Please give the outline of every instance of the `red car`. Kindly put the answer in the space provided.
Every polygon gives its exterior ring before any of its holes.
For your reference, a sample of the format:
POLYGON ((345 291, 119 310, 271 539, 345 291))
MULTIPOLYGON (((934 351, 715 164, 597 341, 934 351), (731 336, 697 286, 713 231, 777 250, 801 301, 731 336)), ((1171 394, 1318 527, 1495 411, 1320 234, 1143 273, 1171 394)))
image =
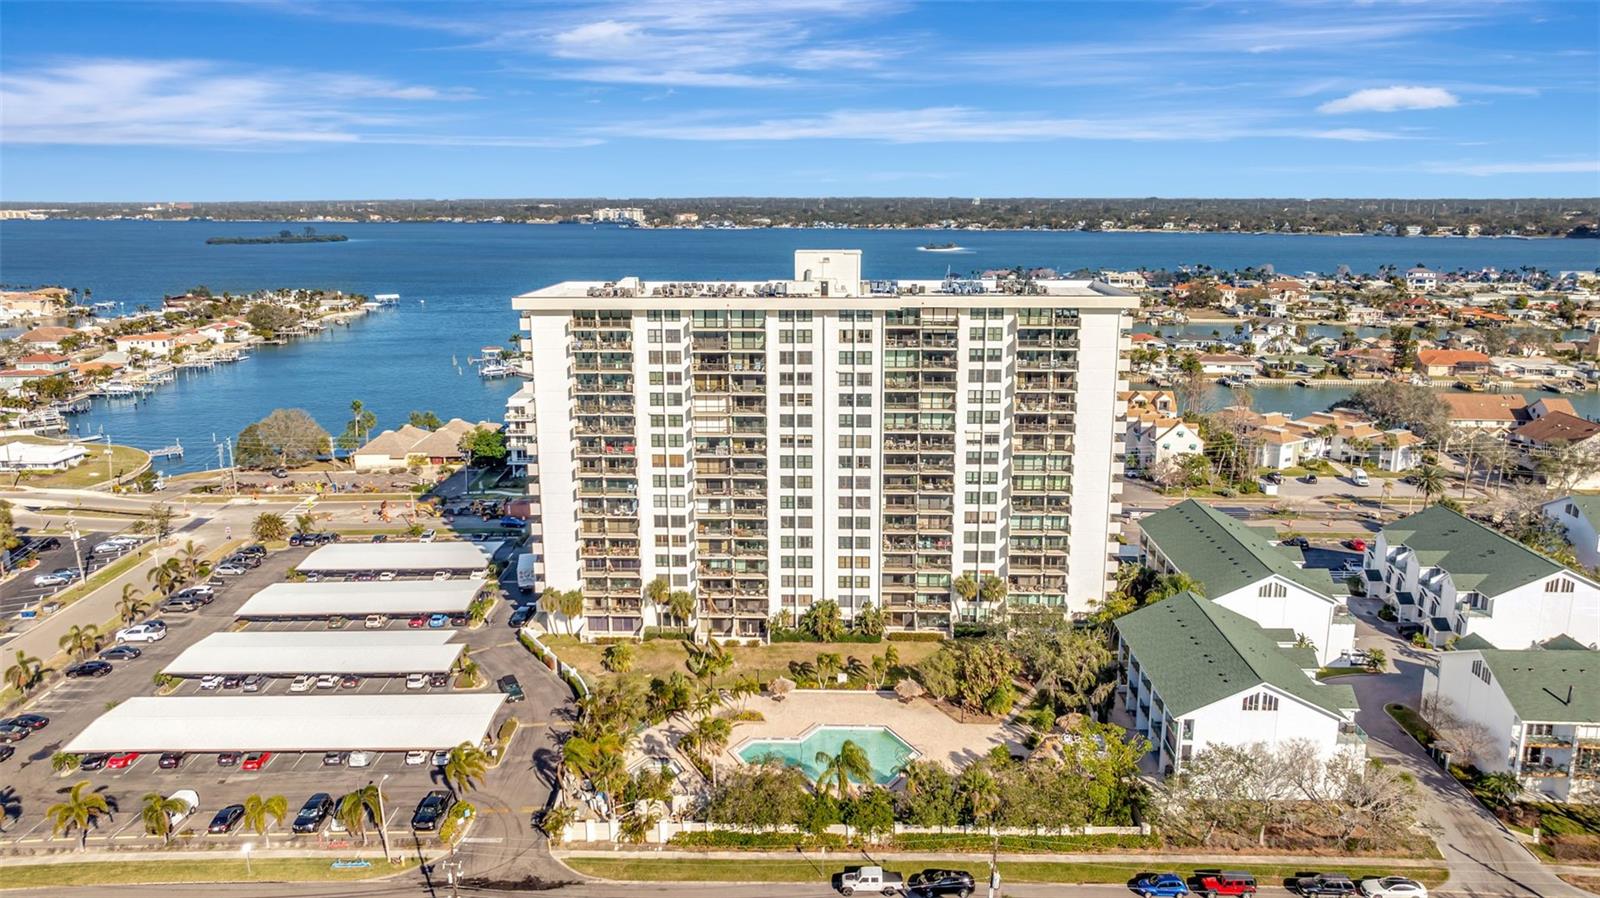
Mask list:
POLYGON ((1357 538, 1345 541, 1345 546, 1354 551, 1363 552, 1367 546, 1366 540, 1357 538))
POLYGON ((126 752, 111 755, 106 762, 107 769, 124 769, 132 767, 140 756, 139 752, 126 752))
POLYGON ((413 629, 426 627, 427 623, 427 617, 424 615, 420 615, 412 617, 408 622, 408 627, 413 629))
POLYGON ((1219 896, 1253 896, 1258 888, 1253 874, 1240 872, 1211 870, 1198 872, 1191 881, 1192 891, 1208 898, 1219 896))
POLYGON ((267 767, 273 757, 273 752, 259 752, 246 755, 241 766, 242 770, 247 771, 259 771, 267 767))

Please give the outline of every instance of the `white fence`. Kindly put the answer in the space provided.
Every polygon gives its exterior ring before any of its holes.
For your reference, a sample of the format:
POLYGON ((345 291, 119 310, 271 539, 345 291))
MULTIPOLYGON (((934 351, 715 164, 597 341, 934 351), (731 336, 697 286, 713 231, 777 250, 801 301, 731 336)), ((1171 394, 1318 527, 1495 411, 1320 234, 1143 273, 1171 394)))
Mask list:
POLYGON ((587 696, 591 691, 578 669, 560 660, 553 650, 543 643, 534 629, 525 625, 520 631, 535 648, 541 660, 547 663, 553 661, 555 665, 555 671, 564 678, 569 677, 578 685, 578 690, 582 696, 587 696))
MULTIPOLYGON (((1148 824, 1136 826, 1094 826, 1060 829, 1035 829, 964 827, 917 827, 897 823, 894 827, 894 834, 949 834, 1015 836, 1128 835, 1149 835, 1151 830, 1148 824)), ((736 827, 702 822, 661 820, 650 832, 644 844, 665 845, 675 834, 721 831, 799 833, 796 827, 781 827, 771 830, 736 827)), ((580 842, 593 843, 620 842, 620 823, 616 820, 589 820, 570 823, 563 833, 563 844, 580 842)), ((843 824, 829 827, 828 832, 846 836, 850 833, 843 824)))

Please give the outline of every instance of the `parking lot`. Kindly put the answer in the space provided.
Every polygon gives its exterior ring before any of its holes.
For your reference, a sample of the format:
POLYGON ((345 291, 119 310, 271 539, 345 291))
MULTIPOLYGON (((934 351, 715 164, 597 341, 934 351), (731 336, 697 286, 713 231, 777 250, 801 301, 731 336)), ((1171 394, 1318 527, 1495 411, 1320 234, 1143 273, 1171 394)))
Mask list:
MULTIPOLYGON (((302 631, 330 629, 324 620, 235 623, 234 613, 254 592, 279 581, 311 551, 297 548, 271 553, 259 567, 239 576, 220 579, 213 602, 189 613, 161 613, 169 634, 160 641, 137 644, 141 657, 115 662, 113 673, 102 678, 62 680, 23 711, 49 716, 50 724, 15 745, 15 757, 0 763, 0 778, 18 815, 0 835, 0 845, 22 850, 74 845, 77 835, 53 837, 43 811, 78 781, 86 779, 112 803, 114 815, 89 836, 90 847, 151 841, 137 818, 143 794, 193 788, 201 798, 198 809, 181 825, 179 839, 228 844, 261 838, 255 834, 205 835, 205 828, 217 810, 253 794, 286 796, 289 815, 273 832, 272 845, 323 845, 337 847, 348 838, 325 829, 320 835, 291 837, 287 830, 297 809, 313 792, 327 792, 336 798, 367 783, 382 782, 390 837, 409 841, 409 816, 426 792, 443 787, 438 770, 427 762, 407 765, 404 752, 377 753, 368 766, 326 765, 322 753, 279 753, 259 772, 217 765, 218 754, 188 755, 177 769, 160 769, 158 754, 141 755, 124 768, 55 774, 51 757, 107 708, 131 697, 155 695, 153 676, 199 639, 223 629, 302 631)), ((485 678, 478 691, 493 691, 495 678, 514 672, 528 691, 528 702, 506 705, 494 724, 515 713, 527 724, 545 725, 553 707, 566 701, 565 687, 537 668, 505 624, 511 608, 503 604, 495 608, 484 626, 474 630, 450 628, 456 640, 469 644, 485 678)), ((367 676, 354 688, 311 689, 307 695, 450 693, 450 685, 407 690, 405 676, 367 676)), ((242 688, 203 690, 198 677, 180 683, 173 695, 243 695, 242 688)), ((269 677, 255 696, 288 695, 291 677, 269 677)), ((518 783, 507 788, 514 794, 529 793, 528 801, 542 801, 538 785, 518 783)), ((501 771, 515 770, 518 780, 526 776, 527 761, 508 761, 501 771)), ((406 618, 389 620, 389 628, 406 628, 406 618)), ((343 625, 364 630, 358 619, 343 625)), ((517 749, 533 744, 519 739, 517 749)))
MULTIPOLYGON (((71 540, 65 536, 55 537, 39 534, 26 536, 27 542, 12 551, 13 564, 19 564, 37 556, 39 563, 36 567, 19 572, 17 576, 0 586, 0 617, 13 617, 24 607, 46 600, 52 595, 70 587, 78 581, 55 586, 34 586, 34 577, 61 569, 77 570, 78 562, 71 540), (35 551, 38 545, 48 541, 57 544, 40 552, 35 551)), ((90 576, 97 570, 115 561, 120 555, 97 555, 92 552, 94 547, 115 534, 107 531, 81 532, 79 543, 85 575, 90 576)))

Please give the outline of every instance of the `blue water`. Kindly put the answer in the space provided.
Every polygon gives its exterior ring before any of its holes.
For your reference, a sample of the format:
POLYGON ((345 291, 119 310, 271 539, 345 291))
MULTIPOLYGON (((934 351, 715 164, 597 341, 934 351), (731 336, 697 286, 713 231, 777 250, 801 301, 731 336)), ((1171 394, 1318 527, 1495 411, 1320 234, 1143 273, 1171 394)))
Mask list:
POLYGON ((462 365, 484 345, 503 344, 518 327, 509 297, 558 280, 636 275, 655 278, 754 279, 788 275, 794 248, 861 248, 869 277, 928 277, 1015 265, 1078 268, 1174 267, 1199 262, 1225 269, 1270 263, 1282 272, 1331 271, 1342 263, 1357 271, 1422 263, 1436 269, 1533 266, 1550 270, 1591 269, 1600 264, 1600 241, 1487 239, 1466 240, 1218 234, 1113 234, 1054 232, 947 232, 777 229, 737 231, 627 230, 608 227, 440 224, 326 224, 318 230, 348 234, 345 244, 206 246, 207 236, 275 234, 280 223, 0 221, 0 283, 17 286, 59 284, 93 290, 93 300, 158 306, 162 296, 203 284, 218 292, 281 287, 318 287, 364 293, 400 293, 401 306, 285 347, 263 347, 242 364, 180 375, 179 382, 138 403, 97 401, 94 411, 72 419, 82 433, 106 432, 116 441, 149 448, 181 439, 190 452, 183 462, 162 465, 169 472, 216 464, 215 442, 279 406, 302 406, 334 433, 342 430, 351 400, 360 399, 378 414, 380 427, 397 425, 412 409, 432 409, 443 417, 498 419, 516 381, 481 382, 462 365), (918 244, 955 239, 972 251, 958 254, 921 254, 918 244))
POLYGON ((740 748, 737 755, 747 763, 758 763, 768 757, 774 757, 787 765, 800 767, 808 779, 815 781, 825 767, 816 760, 819 751, 833 757, 845 741, 851 741, 864 750, 871 765, 874 782, 881 785, 893 780, 902 766, 914 755, 913 749, 887 728, 864 726, 823 726, 812 731, 802 740, 787 739, 753 740, 740 748))

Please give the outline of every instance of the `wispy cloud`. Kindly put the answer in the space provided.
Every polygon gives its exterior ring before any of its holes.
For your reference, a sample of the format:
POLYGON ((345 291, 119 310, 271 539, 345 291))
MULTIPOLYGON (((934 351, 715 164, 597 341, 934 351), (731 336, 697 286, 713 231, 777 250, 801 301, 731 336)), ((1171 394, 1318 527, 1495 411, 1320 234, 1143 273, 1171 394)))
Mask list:
POLYGON ((1600 159, 1582 159, 1578 160, 1485 162, 1438 162, 1425 164, 1424 170, 1437 174, 1449 174, 1482 177, 1505 175, 1591 173, 1600 174, 1600 159))
POLYGON ((1448 90, 1438 87, 1396 85, 1387 87, 1362 89, 1340 98, 1323 103, 1318 107, 1318 111, 1325 114, 1339 114, 1359 112, 1390 112, 1406 110, 1422 110, 1453 107, 1459 105, 1459 98, 1448 90))

